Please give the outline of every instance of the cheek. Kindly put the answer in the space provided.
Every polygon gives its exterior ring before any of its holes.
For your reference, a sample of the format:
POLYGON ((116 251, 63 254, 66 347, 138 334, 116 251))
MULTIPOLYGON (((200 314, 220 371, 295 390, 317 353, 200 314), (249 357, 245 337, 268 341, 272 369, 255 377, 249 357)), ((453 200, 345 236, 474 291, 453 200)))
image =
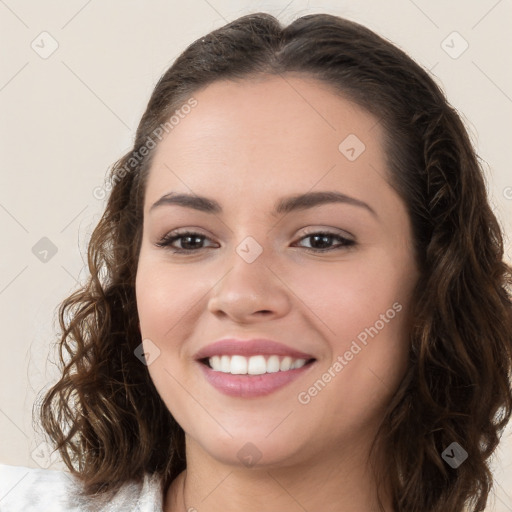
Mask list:
POLYGON ((307 388, 303 389, 302 403, 308 402, 311 414, 323 414, 330 418, 334 424, 348 422, 347 418, 358 418, 362 425, 373 418, 394 393, 408 365, 408 345, 407 332, 408 306, 415 278, 414 268, 409 259, 402 259, 402 265, 396 265, 396 255, 382 253, 371 259, 356 259, 339 264, 334 272, 331 268, 318 269, 313 273, 303 272, 297 283, 297 293, 321 321, 322 328, 329 343, 330 356, 322 364, 307 388))
POLYGON ((167 265, 163 261, 149 258, 145 259, 141 258, 137 272, 136 285, 136 293, 137 307, 143 336, 149 337, 154 336, 159 339, 163 339, 163 335, 179 322, 181 326, 186 325, 186 315, 194 313, 194 307, 199 304, 207 289, 204 281, 197 278, 197 272, 192 273, 176 265, 167 265))
MULTIPOLYGON (((140 256, 136 279, 136 300, 142 335, 145 351, 154 352, 153 362, 148 366, 148 370, 158 392, 169 410, 178 422, 191 428, 187 414, 191 406, 190 396, 183 391, 183 384, 186 380, 182 367, 177 362, 181 357, 182 343, 192 336, 195 322, 193 315, 197 315, 197 307, 205 293, 205 286, 197 276, 197 272, 192 275, 175 265, 171 266, 156 258, 140 256)), ((200 416, 201 410, 193 411, 200 416)))
POLYGON ((298 299, 297 304, 305 305, 305 312, 313 313, 323 327, 326 337, 332 341, 332 350, 342 350, 348 342, 362 333, 360 337, 364 338, 365 329, 377 323, 377 328, 381 328, 385 321, 385 331, 394 336, 402 330, 402 320, 405 316, 405 305, 409 302, 410 288, 406 263, 400 267, 393 265, 393 256, 378 255, 371 258, 356 258, 332 264, 312 264, 309 271, 305 268, 297 269, 293 272, 283 270, 283 280, 288 283, 298 299))
POLYGON ((314 398, 315 404, 312 408, 334 417, 333 421, 346 421, 342 415, 369 420, 391 396, 402 378, 408 363, 408 347, 407 330, 408 308, 414 277, 408 260, 402 259, 403 265, 396 265, 396 255, 379 253, 376 258, 359 258, 337 264, 335 271, 333 266, 317 266, 314 272, 303 272, 295 278, 294 291, 314 314, 317 328, 323 331, 329 352, 310 383, 310 388, 302 390, 306 393, 305 400, 314 398), (325 387, 318 379, 329 383, 325 387))

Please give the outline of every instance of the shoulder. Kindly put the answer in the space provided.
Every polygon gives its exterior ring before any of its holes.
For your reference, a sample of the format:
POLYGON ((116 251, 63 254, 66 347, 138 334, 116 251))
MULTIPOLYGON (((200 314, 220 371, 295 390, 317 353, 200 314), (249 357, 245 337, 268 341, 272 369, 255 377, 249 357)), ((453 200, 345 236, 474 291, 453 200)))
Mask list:
POLYGON ((66 510, 69 503, 69 489, 73 482, 72 477, 65 472, 4 465, 0 463, 0 512, 47 510, 53 509, 57 512, 66 510))
POLYGON ((0 512, 87 512, 91 511, 100 512, 132 511, 141 512, 162 512, 163 492, 160 479, 155 476, 146 475, 143 483, 130 482, 124 485, 114 496, 110 496, 108 501, 91 497, 85 497, 81 495, 81 489, 79 481, 69 473, 61 471, 38 469, 0 464, 0 512))

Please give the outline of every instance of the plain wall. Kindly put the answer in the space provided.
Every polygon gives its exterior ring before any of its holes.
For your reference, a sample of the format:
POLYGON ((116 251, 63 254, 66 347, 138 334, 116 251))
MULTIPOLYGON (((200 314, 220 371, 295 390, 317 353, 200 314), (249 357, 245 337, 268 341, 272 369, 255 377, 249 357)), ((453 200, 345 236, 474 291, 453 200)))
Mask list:
MULTIPOLYGON (((512 262, 512 174, 509 166, 512 159, 512 77, 510 55, 512 48, 512 3, 506 0, 456 1, 397 0, 319 1, 237 1, 233 0, 149 1, 12 1, 0 2, 1 65, 0 70, 0 113, 2 164, 0 179, 0 223, 1 227, 0 298, 3 355, 0 359, 0 462, 38 468, 37 449, 42 440, 32 427, 32 405, 37 394, 57 377, 56 369, 47 361, 51 343, 57 339, 56 307, 86 277, 85 253, 87 241, 105 203, 95 198, 92 191, 103 184, 107 168, 130 148, 137 124, 157 80, 187 45, 200 36, 244 14, 259 11, 269 12, 287 23, 306 13, 325 12, 341 15, 365 25, 394 42, 435 75, 451 102, 462 114, 486 169, 490 199, 507 235, 507 259, 512 262), (48 56, 56 42, 58 49, 48 56)), ((512 511, 512 424, 506 432, 495 459, 496 497, 487 510, 512 511)), ((59 462, 52 463, 53 469, 62 467, 59 462)))

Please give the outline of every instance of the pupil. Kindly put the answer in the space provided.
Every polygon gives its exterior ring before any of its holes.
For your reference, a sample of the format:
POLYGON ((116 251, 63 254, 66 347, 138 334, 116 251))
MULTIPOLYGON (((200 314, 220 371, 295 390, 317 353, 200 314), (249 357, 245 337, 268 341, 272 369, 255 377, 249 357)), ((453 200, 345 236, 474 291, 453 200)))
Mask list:
POLYGON ((313 238, 315 241, 322 240, 325 242, 324 244, 320 243, 321 246, 325 247, 326 245, 329 246, 329 242, 331 238, 331 235, 314 235, 313 238))
POLYGON ((186 247, 190 245, 189 244, 193 246, 194 244, 194 242, 201 243, 201 237, 197 236, 187 236, 183 238, 182 247, 185 248, 195 248, 193 247, 186 247))

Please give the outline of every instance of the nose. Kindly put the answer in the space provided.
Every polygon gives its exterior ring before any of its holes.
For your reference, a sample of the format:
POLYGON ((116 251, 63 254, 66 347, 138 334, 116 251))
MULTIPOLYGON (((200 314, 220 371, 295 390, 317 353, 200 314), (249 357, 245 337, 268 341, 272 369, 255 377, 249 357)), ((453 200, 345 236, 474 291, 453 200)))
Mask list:
POLYGON ((211 295, 208 304, 208 311, 219 317, 227 317, 238 323, 251 323, 284 317, 289 311, 291 304, 289 291, 286 285, 269 266, 263 254, 250 264, 236 254, 230 261, 230 269, 211 291, 211 295))

